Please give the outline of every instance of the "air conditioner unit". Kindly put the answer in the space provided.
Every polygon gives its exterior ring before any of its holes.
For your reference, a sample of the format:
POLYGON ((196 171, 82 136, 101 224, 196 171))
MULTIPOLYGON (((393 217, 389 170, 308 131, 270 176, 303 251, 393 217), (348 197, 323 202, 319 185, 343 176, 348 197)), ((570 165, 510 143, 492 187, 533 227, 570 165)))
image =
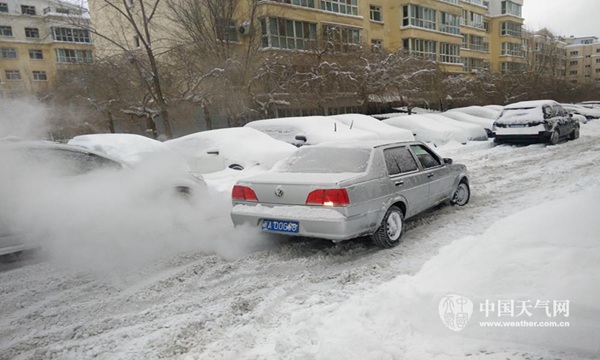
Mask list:
POLYGON ((246 36, 250 34, 251 28, 250 22, 245 22, 239 26, 238 30, 240 34, 246 36))

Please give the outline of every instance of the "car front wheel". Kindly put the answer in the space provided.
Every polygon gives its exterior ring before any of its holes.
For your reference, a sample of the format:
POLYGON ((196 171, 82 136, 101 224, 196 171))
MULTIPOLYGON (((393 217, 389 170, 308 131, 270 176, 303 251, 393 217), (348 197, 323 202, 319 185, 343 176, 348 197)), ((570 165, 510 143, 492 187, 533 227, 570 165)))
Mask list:
POLYGON ((580 128, 578 127, 576 127, 571 133, 569 137, 570 140, 575 140, 579 138, 580 134, 580 128))
POLYGON ((452 205, 464 206, 465 205, 469 202, 470 198, 470 188, 467 182, 465 181, 461 181, 458 186, 455 192, 454 193, 451 201, 452 205))
POLYGON ((560 136, 557 130, 554 130, 551 135, 549 140, 549 144, 551 145, 555 145, 558 144, 560 136))
POLYGON ((379 247, 390 248, 399 244, 404 228, 404 215, 400 208, 396 206, 391 206, 387 211, 380 226, 377 230, 371 237, 372 242, 379 247))

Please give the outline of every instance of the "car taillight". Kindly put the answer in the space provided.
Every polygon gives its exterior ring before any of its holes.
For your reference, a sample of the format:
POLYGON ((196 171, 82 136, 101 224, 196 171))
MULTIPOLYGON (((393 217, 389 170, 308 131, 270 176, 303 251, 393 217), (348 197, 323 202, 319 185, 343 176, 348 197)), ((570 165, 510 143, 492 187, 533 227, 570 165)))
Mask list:
POLYGON ((308 196, 306 200, 306 205, 338 206, 344 206, 349 205, 349 198, 346 189, 319 189, 311 192, 308 196))
POLYGON ((257 196, 256 195, 254 191, 249 187, 245 186, 236 185, 233 187, 232 194, 232 200, 245 201, 258 202, 257 196))

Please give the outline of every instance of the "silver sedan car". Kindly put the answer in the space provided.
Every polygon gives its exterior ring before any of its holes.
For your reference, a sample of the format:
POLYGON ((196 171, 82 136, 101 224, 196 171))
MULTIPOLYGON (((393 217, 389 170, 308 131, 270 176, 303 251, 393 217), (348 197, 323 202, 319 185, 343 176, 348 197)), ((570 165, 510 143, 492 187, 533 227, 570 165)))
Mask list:
POLYGON ((468 203, 470 196, 469 180, 466 167, 441 157, 422 142, 377 142, 311 146, 300 149, 269 172, 240 180, 233 188, 231 217, 236 226, 246 224, 270 232, 288 235, 329 239, 336 242, 368 235, 377 246, 390 247, 399 244, 404 228, 404 220, 446 201, 461 206, 468 203))

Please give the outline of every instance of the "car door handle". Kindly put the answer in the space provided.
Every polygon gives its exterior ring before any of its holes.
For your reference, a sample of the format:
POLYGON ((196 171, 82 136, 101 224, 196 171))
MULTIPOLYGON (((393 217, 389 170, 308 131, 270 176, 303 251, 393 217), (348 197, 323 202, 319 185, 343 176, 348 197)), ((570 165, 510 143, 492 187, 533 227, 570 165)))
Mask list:
POLYGON ((433 173, 431 173, 426 176, 429 178, 431 178, 435 176, 435 174, 433 173))
POLYGON ((400 186, 404 185, 404 181, 396 181, 395 184, 395 186, 400 186))

